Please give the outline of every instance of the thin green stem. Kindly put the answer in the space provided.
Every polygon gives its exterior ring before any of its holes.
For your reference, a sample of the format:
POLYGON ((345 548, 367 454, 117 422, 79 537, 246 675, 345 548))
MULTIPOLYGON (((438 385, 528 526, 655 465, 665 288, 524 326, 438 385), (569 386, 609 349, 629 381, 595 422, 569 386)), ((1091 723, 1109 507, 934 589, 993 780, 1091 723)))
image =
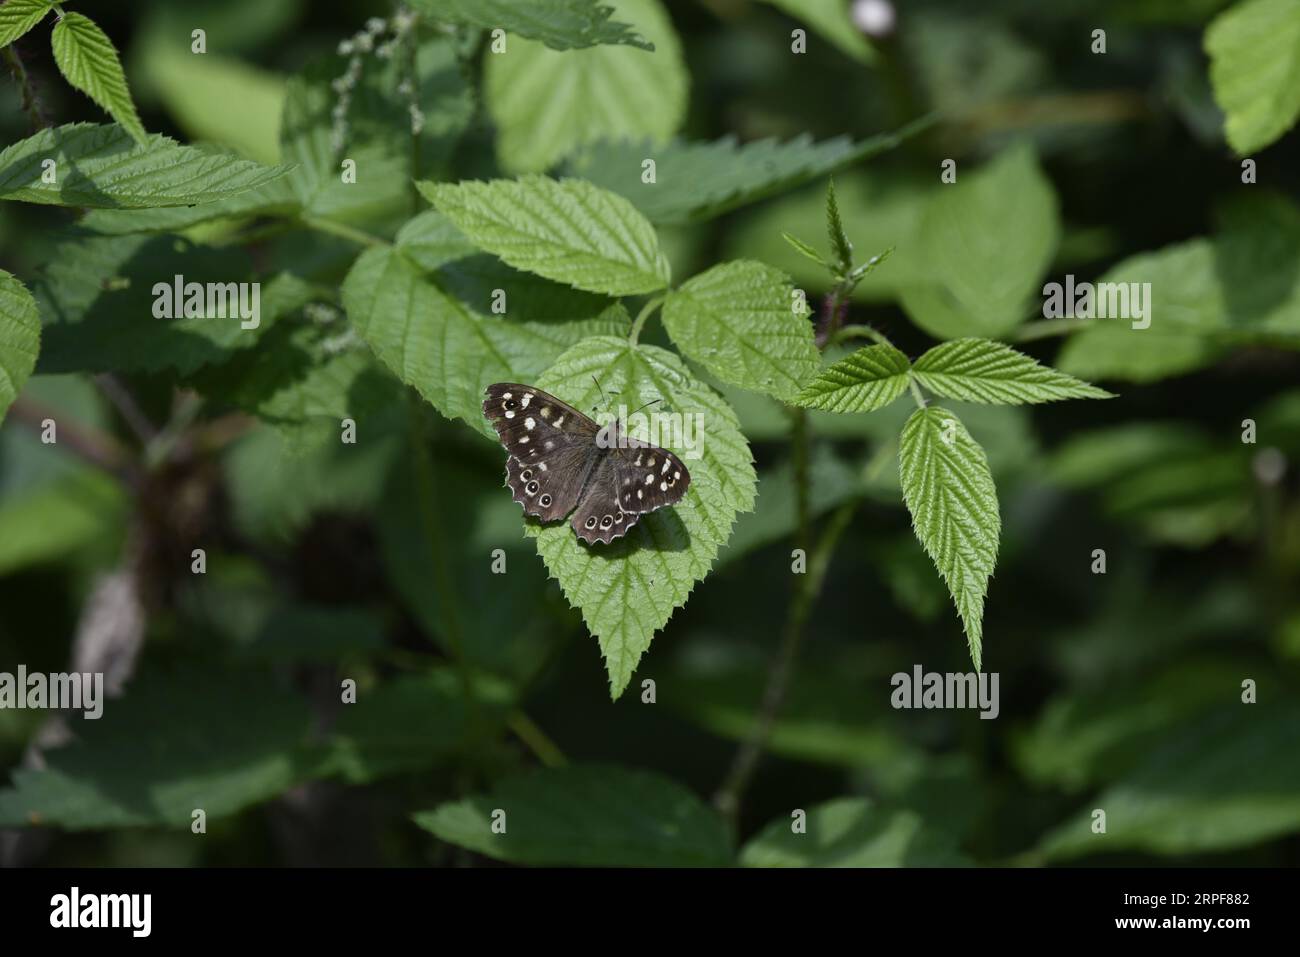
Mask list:
POLYGON ((367 246, 386 247, 391 245, 388 241, 345 224, 309 216, 304 216, 298 220, 303 226, 316 231, 340 237, 367 246))
POLYGON ((665 299, 665 295, 658 295, 648 300, 636 316, 629 333, 629 341, 632 345, 636 345, 643 327, 651 313, 661 305, 665 299))
POLYGON ((537 724, 522 711, 517 711, 508 719, 508 725, 515 734, 529 749, 545 767, 564 767, 568 762, 561 750, 537 724))
POLYGON ((843 341, 855 338, 862 338, 869 339, 881 345, 892 346, 892 342, 879 331, 869 326, 853 324, 840 328, 831 339, 830 344, 837 344, 843 341))
POLYGON ((908 384, 913 398, 919 409, 925 409, 927 404, 925 399, 915 378, 909 374, 908 377, 908 384))

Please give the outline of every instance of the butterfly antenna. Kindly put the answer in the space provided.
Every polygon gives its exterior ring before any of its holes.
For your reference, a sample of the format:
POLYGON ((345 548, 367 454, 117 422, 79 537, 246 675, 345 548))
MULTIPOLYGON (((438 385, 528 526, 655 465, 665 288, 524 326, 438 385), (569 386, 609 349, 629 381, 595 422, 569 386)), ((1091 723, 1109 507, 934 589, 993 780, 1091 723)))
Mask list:
POLYGON ((649 406, 662 401, 661 398, 657 398, 636 409, 631 415, 633 415, 642 410, 649 407, 649 406))
POLYGON ((592 377, 606 405, 606 411, 612 415, 612 411, 608 405, 608 398, 596 375, 592 373, 592 377))

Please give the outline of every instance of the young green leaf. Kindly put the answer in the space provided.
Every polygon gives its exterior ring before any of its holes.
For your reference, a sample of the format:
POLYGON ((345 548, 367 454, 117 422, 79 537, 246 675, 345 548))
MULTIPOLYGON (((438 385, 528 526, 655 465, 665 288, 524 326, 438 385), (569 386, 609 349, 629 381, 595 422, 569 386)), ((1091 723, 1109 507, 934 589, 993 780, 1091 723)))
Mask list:
POLYGON ((1035 404, 1073 398, 1110 398, 1111 394, 1074 377, 1045 366, 1005 344, 983 339, 966 338, 945 342, 927 351, 913 364, 912 374, 921 385, 939 395, 960 400, 993 404, 1035 404))
POLYGON ((805 257, 817 263, 829 271, 831 271, 831 267, 811 245, 787 232, 783 231, 781 235, 786 241, 791 246, 805 257))
POLYGON ((975 172, 960 172, 957 183, 939 186, 922 214, 918 253, 923 257, 924 273, 905 289, 901 302, 913 321, 928 333, 943 339, 972 335, 997 337, 1016 327, 1026 315, 1032 298, 1039 290, 1039 280, 1051 262, 1060 234, 1058 206, 1053 188, 1030 148, 1013 148, 975 172))
POLYGON ((502 167, 513 173, 544 171, 584 144, 603 139, 638 139, 665 140, 676 132, 685 116, 689 78, 674 27, 659 0, 610 0, 618 19, 627 21, 654 46, 654 53, 627 47, 603 46, 560 52, 533 41, 509 37, 504 52, 488 52, 484 58, 484 100, 498 131, 497 151, 502 167))
POLYGON ((23 284, 8 272, 0 268, 0 424, 35 366, 39 348, 41 327, 36 302, 23 284))
POLYGON ((0 6, 0 47, 7 46, 24 35, 40 22, 52 9, 56 0, 8 0, 0 6))
POLYGON ((420 182, 419 190, 473 242, 514 267, 588 291, 620 296, 652 292, 667 287, 671 271, 651 225, 627 200, 577 179, 554 180, 541 175, 529 175, 516 180, 471 181, 454 184, 420 182))
POLYGON ((610 20, 613 8, 590 0, 412 0, 411 7, 435 21, 468 25, 486 30, 501 29, 521 37, 538 41, 555 50, 579 49, 604 44, 625 44, 652 51, 654 47, 626 24, 610 20))
POLYGON ((987 585, 996 563, 1000 531, 1000 515, 996 491, 984 451, 950 411, 930 406, 913 413, 904 426, 900 441, 899 472, 905 503, 912 516, 914 531, 947 585, 965 629, 973 663, 978 671, 982 658, 982 614, 987 585))
POLYGON ((645 515, 627 535, 606 546, 590 547, 579 541, 567 523, 528 527, 528 534, 536 536, 539 553, 571 604, 579 608, 590 631, 600 642, 614 699, 623 692, 654 634, 687 599, 695 583, 706 577, 722 545, 728 540, 736 515, 754 507, 756 481, 751 452, 733 411, 717 394, 697 380, 674 354, 654 346, 632 345, 626 339, 603 336, 584 340, 563 354, 536 384, 582 410, 602 407, 604 400, 593 381, 595 374, 605 390, 617 392, 630 409, 659 397, 658 413, 681 414, 681 429, 664 428, 657 443, 681 455, 689 466, 692 483, 681 504, 645 515))
POLYGON ((793 398, 794 405, 840 413, 867 412, 882 408, 895 400, 907 389, 910 364, 906 355, 890 345, 878 344, 863 348, 826 368, 793 398))
POLYGON ((150 135, 144 145, 136 145, 123 127, 110 125, 74 124, 43 130, 0 151, 0 199, 89 208, 140 208, 186 206, 213 202, 258 187, 286 174, 288 167, 272 167, 179 145, 164 136, 150 135))
POLYGON ((845 232, 838 207, 833 178, 828 181, 826 200, 826 209, 827 231, 831 248, 834 253, 839 275, 844 277, 852 270, 853 254, 853 247, 845 232))
MULTIPOLYGON (((216 201, 189 206, 173 206, 137 209, 90 209, 77 224, 84 229, 106 235, 177 232, 199 224, 221 219, 244 219, 256 216, 294 216, 301 210, 290 176, 281 176, 262 184, 216 201)), ((243 162, 233 154, 221 152, 212 154, 225 157, 229 162, 243 162)))
POLYGON ((136 111, 117 52, 109 38, 93 20, 77 12, 66 12, 61 15, 52 32, 51 40, 54 58, 60 70, 71 85, 85 93, 128 131, 138 144, 147 144, 147 135, 136 111))
POLYGON ((739 144, 732 135, 710 142, 673 141, 662 146, 643 139, 605 139, 582 148, 567 161, 566 171, 627 197, 655 224, 680 224, 710 219, 736 208, 785 191, 888 150, 932 125, 933 119, 927 116, 896 130, 855 142, 846 136, 816 142, 806 133, 783 142, 771 138, 739 144), (643 181, 643 161, 652 157, 656 163, 654 182, 643 181))
POLYGON ((801 383, 815 372, 820 363, 806 301, 795 292, 785 274, 762 263, 742 261, 722 264, 694 277, 668 295, 663 307, 663 322, 675 344, 690 358, 698 362, 723 381, 784 399, 798 393, 801 383))
POLYGON ((716 812, 676 781, 656 774, 611 766, 589 765, 543 769, 502 779, 488 795, 474 796, 414 815, 417 824, 444 840, 499 860, 528 865, 630 866, 726 866, 732 861, 725 826, 716 812), (507 827, 500 833, 494 826, 500 808, 508 809, 507 827))
POLYGON ((626 333, 629 321, 625 310, 603 299, 544 283, 536 296, 520 280, 533 280, 502 268, 493 285, 477 290, 473 298, 463 298, 452 291, 462 278, 446 270, 427 274, 410 257, 395 248, 368 249, 354 264, 342 286, 343 304, 353 325, 383 363, 402 381, 415 387, 443 415, 464 420, 485 435, 494 434, 481 413, 482 391, 491 382, 506 380, 531 381, 566 348, 588 335, 626 333), (548 309, 534 321, 517 321, 514 316, 528 299, 536 299, 548 309), (490 313, 491 289, 506 289, 508 318, 490 313))
POLYGON ((1300 114, 1300 13, 1294 0, 1247 0, 1233 5, 1208 25, 1203 42, 1210 59, 1210 76, 1216 100, 1226 115, 1226 135, 1229 143, 1239 155, 1246 155, 1270 145, 1294 125, 1300 114))

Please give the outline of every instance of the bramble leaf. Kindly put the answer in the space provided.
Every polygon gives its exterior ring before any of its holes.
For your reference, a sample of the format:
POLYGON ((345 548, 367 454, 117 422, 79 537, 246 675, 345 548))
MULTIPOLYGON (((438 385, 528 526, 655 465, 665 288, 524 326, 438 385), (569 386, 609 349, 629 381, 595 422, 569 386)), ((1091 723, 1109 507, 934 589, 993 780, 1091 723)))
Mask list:
POLYGON ((663 322, 671 337, 681 351, 727 383, 787 399, 798 391, 802 382, 815 372, 820 363, 806 301, 796 295, 787 277, 775 268, 753 261, 726 262, 696 276, 668 295, 663 307, 663 322))
POLYGON ((185 206, 209 203, 258 187, 286 174, 288 167, 273 167, 182 146, 165 137, 150 134, 144 144, 136 144, 122 127, 110 125, 74 124, 42 130, 0 152, 0 199, 89 208, 143 208, 185 206))
POLYGON ((1210 58, 1209 72, 1215 99, 1226 115, 1226 138, 1234 150, 1243 156, 1270 145, 1289 130, 1300 116, 1300 5, 1293 0, 1248 0, 1231 6, 1208 25, 1203 45, 1210 58))
POLYGON ((621 296, 652 292, 667 286, 671 272, 652 226, 627 200, 578 179, 554 180, 537 174, 515 180, 471 181, 454 184, 420 182, 419 189, 471 241, 510 265, 584 290, 621 296))
POLYGON ((52 31, 51 39, 54 58, 60 70, 71 85, 85 93, 108 113, 142 146, 148 143, 147 135, 136 111, 117 52, 110 39, 93 20, 77 12, 66 12, 61 14, 52 31))
POLYGON ((948 341, 928 350, 912 365, 912 374, 921 385, 939 395, 960 400, 993 404, 1035 404, 1073 398, 1110 398, 1111 394, 1074 377, 1045 366, 1007 345, 984 339, 967 338, 948 341))
POLYGON ((579 541, 567 522, 544 526, 529 524, 527 533, 537 537, 538 551, 571 604, 579 608, 588 627, 600 644, 615 699, 626 689, 637 664, 656 632, 687 599, 694 585, 708 574, 721 546, 729 539, 737 513, 752 510, 757 482, 749 446, 728 403, 695 378, 674 354, 654 346, 633 345, 623 338, 601 336, 585 339, 559 357, 536 384, 579 409, 592 409, 603 401, 591 376, 598 375, 603 389, 618 392, 630 408, 659 398, 658 413, 682 415, 682 429, 664 429, 656 442, 682 456, 690 470, 691 484, 681 504, 645 515, 627 535, 607 545, 589 546, 579 541), (695 449, 688 449, 683 438, 691 438, 695 449))
POLYGON ((0 268, 0 424, 35 366, 40 342, 40 323, 36 302, 21 281, 6 271, 0 268))
POLYGON ((0 6, 0 47, 7 46, 23 36, 41 21, 52 9, 56 0, 8 0, 0 6))
POLYGON ((523 38, 538 41, 555 50, 579 49, 604 44, 625 44, 652 51, 654 47, 627 25, 610 19, 614 11, 610 6, 590 0, 412 0, 411 7, 436 21, 468 25, 486 30, 500 29, 523 38))
POLYGON ((909 359, 893 346, 878 344, 860 349, 823 370, 815 379, 805 385, 792 401, 797 405, 839 413, 867 412, 882 408, 897 399, 908 387, 909 359))
POLYGON ((904 499, 913 520, 913 529, 947 585, 965 629, 975 669, 981 669, 983 604, 988 582, 995 567, 1000 533, 1000 515, 996 491, 985 454, 953 413, 935 406, 915 411, 904 425, 900 441, 899 472, 904 499))

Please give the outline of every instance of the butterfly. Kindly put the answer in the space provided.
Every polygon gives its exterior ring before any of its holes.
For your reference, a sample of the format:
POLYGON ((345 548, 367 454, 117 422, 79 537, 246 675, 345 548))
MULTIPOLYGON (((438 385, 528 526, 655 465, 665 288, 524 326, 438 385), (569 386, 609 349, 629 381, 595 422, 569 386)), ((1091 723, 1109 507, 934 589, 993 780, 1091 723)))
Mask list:
POLYGON ((506 483, 526 513, 549 523, 573 513, 570 523, 577 536, 586 543, 608 543, 626 534, 642 515, 679 502, 691 484, 689 470, 675 454, 622 433, 616 421, 603 428, 575 408, 540 389, 516 383, 497 383, 487 387, 483 410, 507 452, 506 483))

